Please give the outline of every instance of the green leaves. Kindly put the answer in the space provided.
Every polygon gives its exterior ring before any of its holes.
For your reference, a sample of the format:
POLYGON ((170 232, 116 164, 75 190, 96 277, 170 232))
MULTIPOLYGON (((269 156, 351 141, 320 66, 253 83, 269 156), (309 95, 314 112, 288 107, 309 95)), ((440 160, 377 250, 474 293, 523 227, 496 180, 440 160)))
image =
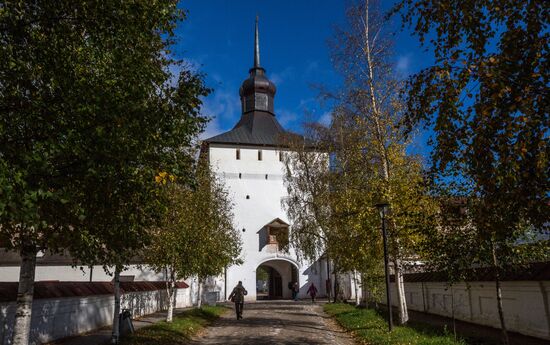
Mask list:
POLYGON ((548 243, 540 240, 548 237, 548 215, 550 211, 550 139, 549 135, 550 121, 548 105, 543 96, 550 94, 548 63, 550 34, 547 30, 550 18, 546 1, 426 1, 403 0, 396 8, 404 21, 422 41, 431 34, 434 38, 429 43, 423 42, 434 52, 435 64, 409 78, 405 94, 407 105, 406 123, 412 128, 421 123, 434 130, 434 150, 432 154, 432 174, 443 204, 451 202, 458 196, 466 196, 466 212, 458 224, 445 218, 449 215, 444 212, 439 220, 441 228, 432 230, 427 246, 431 261, 439 268, 448 270, 453 280, 460 276, 461 269, 471 267, 473 263, 482 266, 495 266, 495 261, 517 263, 540 259, 538 246, 548 251, 548 243), (526 241, 525 236, 530 231, 543 235, 526 241), (494 260, 492 247, 499 260, 494 260))
POLYGON ((168 69, 176 62, 166 53, 173 39, 173 28, 184 16, 176 1, 73 1, 63 0, 55 3, 4 1, 0 13, 0 156, 0 242, 10 244, 10 249, 17 249, 22 243, 31 242, 42 248, 53 250, 69 249, 81 262, 125 264, 148 240, 146 229, 157 221, 159 203, 154 177, 159 170, 171 171, 185 182, 193 168, 190 146, 207 121, 199 115, 200 99, 208 93, 200 76, 182 68, 179 82, 173 83, 168 69))
POLYGON ((194 188, 169 180, 165 183, 165 175, 157 181, 162 191, 166 208, 158 225, 149 230, 153 233, 152 241, 145 251, 146 262, 154 269, 160 272, 166 269, 173 274, 175 279, 184 279, 197 275, 200 279, 221 274, 226 267, 237 263, 241 248, 240 234, 233 224, 232 206, 225 188, 219 178, 210 172, 206 162, 202 162, 193 174, 194 180, 194 188))

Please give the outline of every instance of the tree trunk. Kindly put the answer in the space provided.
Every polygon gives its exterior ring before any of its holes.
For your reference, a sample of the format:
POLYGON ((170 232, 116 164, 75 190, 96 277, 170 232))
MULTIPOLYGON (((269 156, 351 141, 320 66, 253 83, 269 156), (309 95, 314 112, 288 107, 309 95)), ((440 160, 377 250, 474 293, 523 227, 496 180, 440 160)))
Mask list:
POLYGON ((175 297, 176 293, 175 282, 175 277, 172 270, 170 276, 169 281, 166 282, 168 289, 168 306, 166 322, 170 323, 171 322, 173 321, 173 312, 175 304, 175 297))
MULTIPOLYGON (((376 33, 372 41, 373 47, 370 46, 371 44, 369 21, 369 1, 365 1, 364 36, 364 46, 363 50, 367 61, 367 68, 368 72, 367 81, 370 92, 370 99, 373 112, 374 132, 377 140, 384 180, 388 183, 390 176, 390 171, 391 167, 388 149, 386 145, 386 133, 383 129, 382 113, 380 109, 376 94, 376 89, 374 83, 374 75, 373 58, 372 53, 375 49, 374 42, 376 39, 376 33)), ((408 313, 406 300, 404 292, 404 286, 402 272, 398 257, 399 245, 398 238, 396 238, 397 250, 394 261, 395 280, 399 315, 399 323, 404 325, 408 320, 408 313)), ((391 191, 388 189, 388 195, 391 195, 391 191)))
POLYGON ((497 258, 496 251, 493 243, 491 243, 492 247, 493 264, 495 273, 495 283, 497 299, 497 304, 502 333, 503 339, 503 345, 509 345, 509 340, 505 323, 503 311, 502 298, 502 291, 500 283, 500 277, 499 264, 497 258))
POLYGON ((400 264, 399 259, 395 258, 394 261, 394 274, 396 287, 398 310, 398 324, 405 324, 408 320, 408 313, 405 296, 402 270, 400 264))
POLYGON ((31 326, 32 307, 36 260, 36 247, 32 246, 22 248, 20 255, 21 255, 20 275, 18 289, 16 304, 16 310, 14 323, 13 340, 12 345, 27 345, 29 342, 29 337, 31 326))
POLYGON ((338 276, 335 272, 334 275, 334 291, 333 302, 336 303, 340 302, 339 297, 339 285, 338 276))
POLYGON ((334 287, 333 292, 334 292, 333 301, 335 303, 339 302, 339 283, 337 271, 338 271, 337 268, 336 261, 333 266, 334 283, 334 287))
POLYGON ((201 279, 198 279, 198 298, 197 307, 200 308, 202 307, 202 290, 201 292, 202 283, 201 279))
POLYGON ((331 280, 330 267, 330 263, 329 258, 327 253, 326 260, 327 276, 327 280, 325 286, 327 290, 327 297, 329 302, 330 302, 332 295, 331 291, 331 289, 332 291, 330 282, 331 280))
POLYGON ((362 294, 361 298, 363 305, 364 303, 365 308, 368 308, 368 287, 366 283, 365 275, 362 271, 362 273, 360 273, 361 277, 361 290, 362 294))
POLYGON ((353 272, 354 276, 353 277, 354 284, 355 296, 355 305, 358 306, 360 305, 359 291, 357 281, 357 272, 355 269, 353 272))
POLYGON ((114 304, 113 323, 111 343, 114 344, 118 344, 119 340, 119 325, 120 303, 120 272, 121 270, 118 265, 115 270, 114 279, 114 304))

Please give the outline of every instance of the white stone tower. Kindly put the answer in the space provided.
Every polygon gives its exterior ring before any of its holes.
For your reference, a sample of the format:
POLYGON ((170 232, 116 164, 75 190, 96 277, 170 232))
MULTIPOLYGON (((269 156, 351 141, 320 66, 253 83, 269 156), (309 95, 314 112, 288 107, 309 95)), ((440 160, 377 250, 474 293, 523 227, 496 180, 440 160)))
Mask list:
POLYGON ((205 140, 205 146, 212 169, 223 178, 234 203, 235 224, 241 232, 243 242, 242 265, 228 267, 224 284, 229 291, 241 280, 248 291, 247 300, 254 300, 258 297, 271 299, 290 298, 292 292, 288 287, 289 282, 298 282, 300 287, 300 297, 304 297, 311 282, 315 284, 323 296, 325 288, 322 283, 326 277, 326 270, 319 262, 312 264, 298 261, 292 246, 285 243, 291 226, 280 201, 287 196, 283 181, 283 169, 282 156, 285 152, 279 145, 280 136, 286 133, 277 120, 274 111, 275 85, 266 77, 264 68, 260 66, 258 20, 256 17, 254 53, 254 65, 249 71, 249 76, 242 84, 240 91, 242 114, 238 123, 229 131, 205 140), (268 277, 263 293, 256 295, 257 287, 262 290, 256 278, 256 271, 261 267, 268 277))

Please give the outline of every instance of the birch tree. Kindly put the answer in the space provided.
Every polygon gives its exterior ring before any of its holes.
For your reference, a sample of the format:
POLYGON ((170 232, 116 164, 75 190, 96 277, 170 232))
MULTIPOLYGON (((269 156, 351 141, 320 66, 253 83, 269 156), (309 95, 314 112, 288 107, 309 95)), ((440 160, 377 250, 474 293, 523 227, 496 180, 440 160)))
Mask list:
POLYGON ((468 197, 468 217, 474 228, 471 241, 480 241, 472 263, 492 267, 494 272, 497 303, 504 343, 508 343, 499 279, 508 260, 514 257, 527 259, 522 250, 518 250, 517 243, 534 234, 547 236, 548 226, 550 177, 549 160, 550 144, 549 133, 550 123, 548 99, 549 89, 549 10, 547 1, 540 0, 526 1, 423 1, 401 0, 396 6, 405 25, 411 28, 425 48, 433 53, 434 63, 411 77, 407 84, 407 122, 411 127, 421 123, 433 129, 432 169, 435 180, 442 182, 459 182, 443 187, 456 195, 468 197))
POLYGON ((142 231, 153 217, 156 200, 149 192, 154 189, 154 176, 161 169, 172 171, 184 178, 189 162, 185 149, 206 121, 198 115, 199 97, 208 93, 200 77, 184 70, 176 86, 170 86, 168 68, 174 62, 169 58, 168 49, 172 41, 174 25, 185 16, 176 6, 176 1, 157 2, 141 1, 133 2, 71 1, 42 2, 32 1, 4 1, 0 8, 0 181, 0 241, 7 249, 18 251, 22 259, 13 344, 27 344, 30 326, 36 252, 40 250, 56 252, 68 250, 79 263, 114 264, 112 253, 119 251, 121 262, 126 262, 132 249, 140 248, 147 238, 142 231))
MULTIPOLYGON (((153 238, 151 243, 145 251, 146 263, 158 272, 168 272, 168 278, 166 283, 169 303, 166 321, 172 322, 176 298, 176 281, 193 277, 198 277, 200 285, 208 276, 216 276, 222 273, 224 268, 232 264, 239 263, 239 257, 241 246, 240 236, 233 224, 232 204, 228 196, 227 191, 218 177, 211 173, 204 166, 195 173, 194 184, 188 185, 178 183, 174 176, 164 172, 160 173, 155 180, 162 188, 162 192, 166 198, 166 208, 160 223, 152 228, 153 238)), ((199 309, 201 305, 201 296, 199 288, 199 309)))
POLYGON ((388 33, 383 16, 372 3, 366 1, 350 7, 347 14, 348 21, 346 26, 338 29, 331 44, 334 65, 344 79, 344 88, 328 96, 334 98, 345 111, 354 116, 364 131, 364 136, 370 145, 364 149, 371 154, 374 162, 379 168, 378 172, 382 179, 383 191, 379 194, 380 199, 390 203, 390 211, 389 228, 391 253, 395 275, 396 288, 400 323, 406 323, 408 318, 402 274, 403 267, 401 261, 407 244, 403 242, 407 235, 401 232, 404 228, 402 224, 398 224, 396 219, 392 219, 392 210, 396 205, 397 191, 392 189, 392 181, 398 181, 396 171, 397 161, 404 159, 405 138, 399 125, 403 111, 398 97, 403 84, 396 78, 391 59, 391 42, 388 38, 388 33))
MULTIPOLYGON (((324 256, 327 267, 327 280, 331 277, 330 264, 332 259, 335 267, 338 267, 331 252, 331 247, 333 243, 330 238, 331 226, 330 183, 330 166, 329 147, 323 138, 323 134, 319 126, 311 125, 304 127, 304 136, 290 135, 283 137, 281 143, 285 151, 283 162, 285 167, 284 182, 288 196, 282 200, 282 205, 286 212, 292 225, 288 238, 299 255, 310 261, 315 261, 324 256)), ((330 301, 333 290, 328 281, 327 282, 327 293, 330 301)), ((337 272, 333 268, 335 279, 334 297, 336 298, 336 290, 338 277, 337 272)))
MULTIPOLYGON (((372 285, 368 288, 375 293, 379 290, 382 276, 382 238, 380 230, 380 220, 378 211, 374 205, 382 199, 391 200, 392 212, 389 216, 392 226, 389 230, 390 238, 399 239, 399 252, 402 258, 413 261, 418 257, 417 248, 425 230, 432 225, 433 216, 437 209, 433 199, 429 194, 420 158, 406 154, 404 145, 394 143, 388 157, 392 167, 392 174, 387 181, 381 170, 377 151, 369 149, 374 145, 361 115, 342 105, 333 114, 331 125, 326 132, 330 134, 331 150, 334 157, 330 187, 331 191, 332 225, 331 236, 338 245, 333 247, 333 252, 344 271, 358 270, 363 273, 363 282, 372 285), (349 242, 355 243, 354 250, 349 250, 349 242)), ((395 246, 389 253, 395 255, 395 246)))
POLYGON ((288 152, 282 156, 285 168, 284 181, 288 196, 282 203, 292 224, 292 230, 290 234, 290 240, 296 248, 301 256, 308 260, 315 261, 327 250, 330 227, 330 216, 331 212, 329 202, 329 160, 328 153, 319 137, 316 129, 312 127, 305 129, 307 133, 303 136, 289 136, 285 138, 284 145, 288 152))

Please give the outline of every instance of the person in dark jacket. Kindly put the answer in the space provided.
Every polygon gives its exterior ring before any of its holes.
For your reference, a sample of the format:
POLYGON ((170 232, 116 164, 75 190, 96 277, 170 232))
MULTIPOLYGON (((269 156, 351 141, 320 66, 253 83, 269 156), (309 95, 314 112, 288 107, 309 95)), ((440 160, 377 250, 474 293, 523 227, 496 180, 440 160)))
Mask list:
POLYGON ((313 282, 312 282, 308 290, 307 291, 308 294, 310 294, 313 304, 315 302, 315 298, 318 291, 316 287, 313 282))
POLYGON ((293 287, 293 294, 292 296, 294 301, 298 301, 299 287, 299 286, 298 282, 294 282, 293 287))
POLYGON ((228 299, 235 303, 235 308, 237 320, 242 319, 242 315, 244 304, 244 298, 247 294, 247 290, 243 287, 242 282, 243 281, 239 281, 238 283, 232 291, 228 299))

